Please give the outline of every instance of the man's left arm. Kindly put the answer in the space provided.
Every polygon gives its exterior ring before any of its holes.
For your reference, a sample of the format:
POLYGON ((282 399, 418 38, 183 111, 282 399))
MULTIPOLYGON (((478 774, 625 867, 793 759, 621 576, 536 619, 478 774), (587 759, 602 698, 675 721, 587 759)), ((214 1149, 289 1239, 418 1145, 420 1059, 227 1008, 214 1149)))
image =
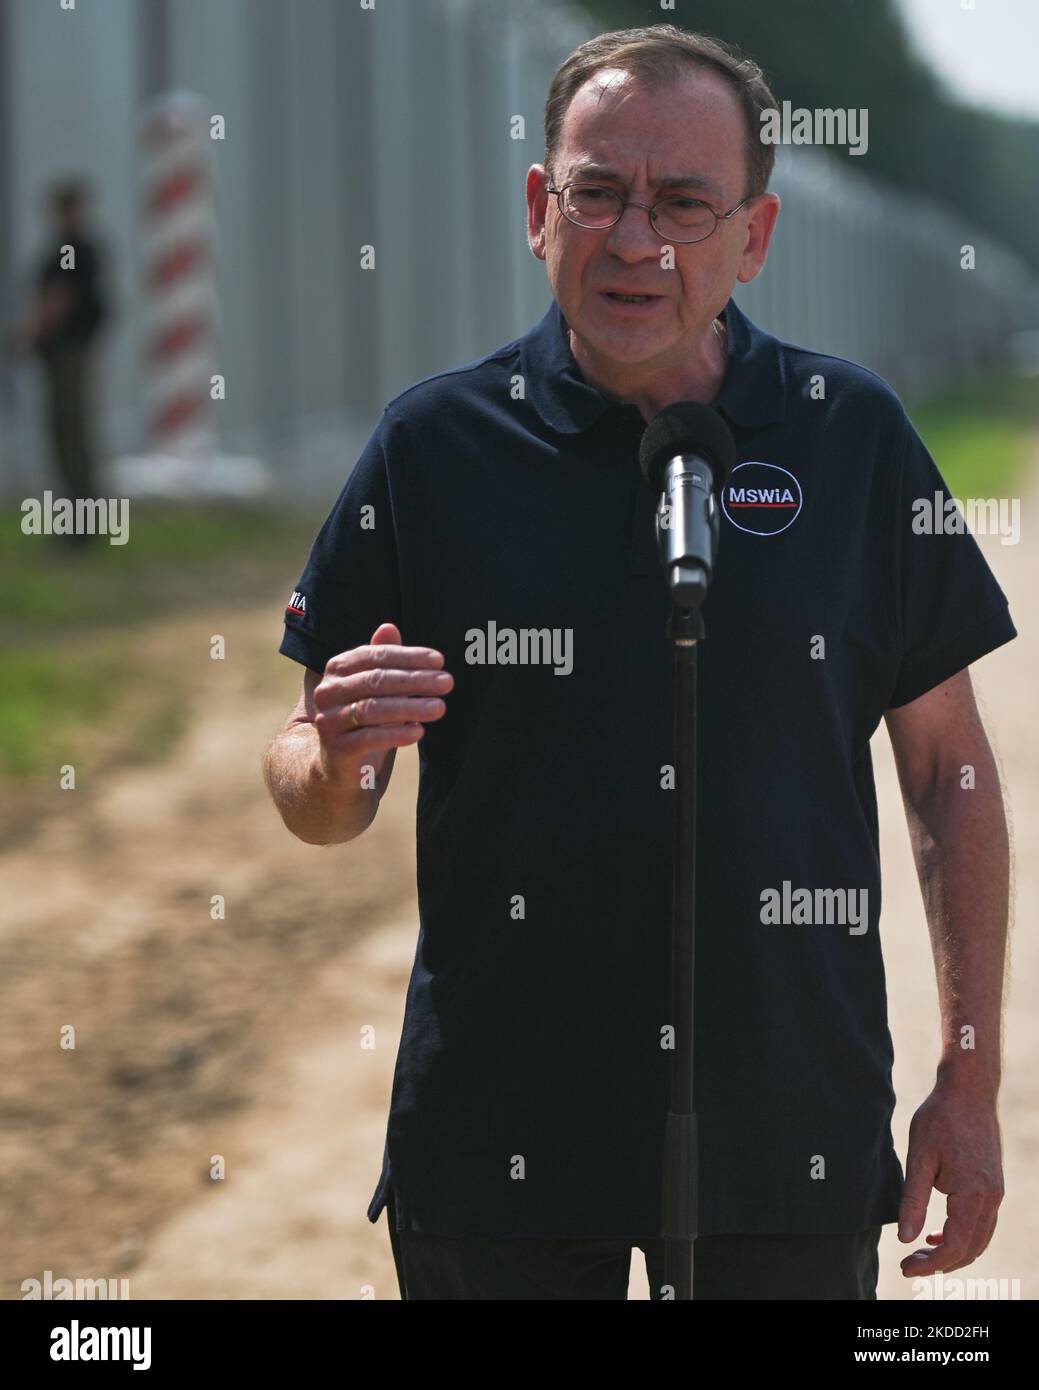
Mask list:
POLYGON ((935 960, 941 1019, 941 1048, 935 1088, 912 1118, 898 1237, 906 1243, 920 1236, 932 1187, 947 1195, 947 1218, 942 1232, 925 1237, 932 1249, 915 1251, 900 1263, 909 1279, 959 1268, 976 1260, 991 1240, 1004 1190, 997 1098, 1001 1075, 1001 1034, 1009 895, 1009 841, 998 770, 976 706, 968 668, 912 701, 886 713, 935 960))

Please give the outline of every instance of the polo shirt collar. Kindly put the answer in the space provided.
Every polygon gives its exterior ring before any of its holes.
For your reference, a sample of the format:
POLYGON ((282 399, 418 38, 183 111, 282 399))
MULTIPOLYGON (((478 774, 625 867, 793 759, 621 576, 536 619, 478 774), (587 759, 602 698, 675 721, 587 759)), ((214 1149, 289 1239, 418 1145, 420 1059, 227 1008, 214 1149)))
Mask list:
MULTIPOLYGON (((585 380, 570 349, 567 323, 555 298, 540 321, 521 340, 521 366, 529 398, 540 416, 556 433, 575 434, 593 425, 609 409, 636 409, 621 405, 585 380)), ((748 427, 780 422, 785 414, 785 376, 779 340, 754 325, 730 299, 721 313, 727 329, 729 364, 720 390, 712 404, 734 424, 748 427)))

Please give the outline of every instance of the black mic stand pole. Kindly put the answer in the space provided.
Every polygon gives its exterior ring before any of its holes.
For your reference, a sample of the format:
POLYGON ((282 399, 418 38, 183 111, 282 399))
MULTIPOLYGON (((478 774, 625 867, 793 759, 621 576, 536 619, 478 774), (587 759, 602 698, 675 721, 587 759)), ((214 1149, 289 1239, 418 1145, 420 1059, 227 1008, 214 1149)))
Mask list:
POLYGON ((692 1300, 694 1287, 694 1249, 697 1226, 698 1170, 698 1137, 694 1090, 693 1035, 696 851, 697 710, 698 706, 698 644, 706 635, 699 605, 684 608, 677 603, 672 579, 673 603, 665 635, 674 643, 674 731, 676 794, 674 832, 672 981, 674 1041, 671 1105, 666 1122, 662 1198, 662 1231, 665 1241, 665 1283, 673 1289, 674 1300, 692 1300))
POLYGON ((673 644, 675 802, 672 925, 672 1007, 674 1046, 670 1107, 666 1119, 661 1194, 661 1232, 665 1245, 665 1283, 675 1301, 694 1299, 694 1248, 698 1224, 698 1132, 694 1085, 694 977, 698 731, 698 649, 706 634, 701 611, 714 570, 720 535, 720 493, 735 459, 735 443, 729 428, 715 411, 702 403, 680 402, 664 407, 647 426, 638 452, 644 479, 661 492, 654 523, 658 553, 672 603, 665 634, 673 644))

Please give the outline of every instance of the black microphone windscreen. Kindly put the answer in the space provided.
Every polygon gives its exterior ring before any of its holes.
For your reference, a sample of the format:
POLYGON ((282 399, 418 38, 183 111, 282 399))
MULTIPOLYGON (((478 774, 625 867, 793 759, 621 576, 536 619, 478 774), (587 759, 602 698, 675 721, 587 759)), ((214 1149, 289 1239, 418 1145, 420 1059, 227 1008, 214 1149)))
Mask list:
POLYGON ((695 402, 679 402, 663 408, 647 425, 640 444, 640 467, 647 482, 657 490, 662 487, 664 469, 671 460, 682 454, 699 454, 711 462, 715 491, 720 492, 732 469, 736 453, 735 440, 727 424, 711 406, 695 402))

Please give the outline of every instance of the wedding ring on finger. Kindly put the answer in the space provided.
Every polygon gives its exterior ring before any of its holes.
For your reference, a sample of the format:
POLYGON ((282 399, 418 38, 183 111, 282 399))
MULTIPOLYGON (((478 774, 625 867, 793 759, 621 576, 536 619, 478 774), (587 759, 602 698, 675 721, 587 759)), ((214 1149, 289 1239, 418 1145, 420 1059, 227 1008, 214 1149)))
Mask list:
POLYGON ((352 724, 354 729, 361 727, 356 714, 356 702, 351 702, 350 709, 352 724))

